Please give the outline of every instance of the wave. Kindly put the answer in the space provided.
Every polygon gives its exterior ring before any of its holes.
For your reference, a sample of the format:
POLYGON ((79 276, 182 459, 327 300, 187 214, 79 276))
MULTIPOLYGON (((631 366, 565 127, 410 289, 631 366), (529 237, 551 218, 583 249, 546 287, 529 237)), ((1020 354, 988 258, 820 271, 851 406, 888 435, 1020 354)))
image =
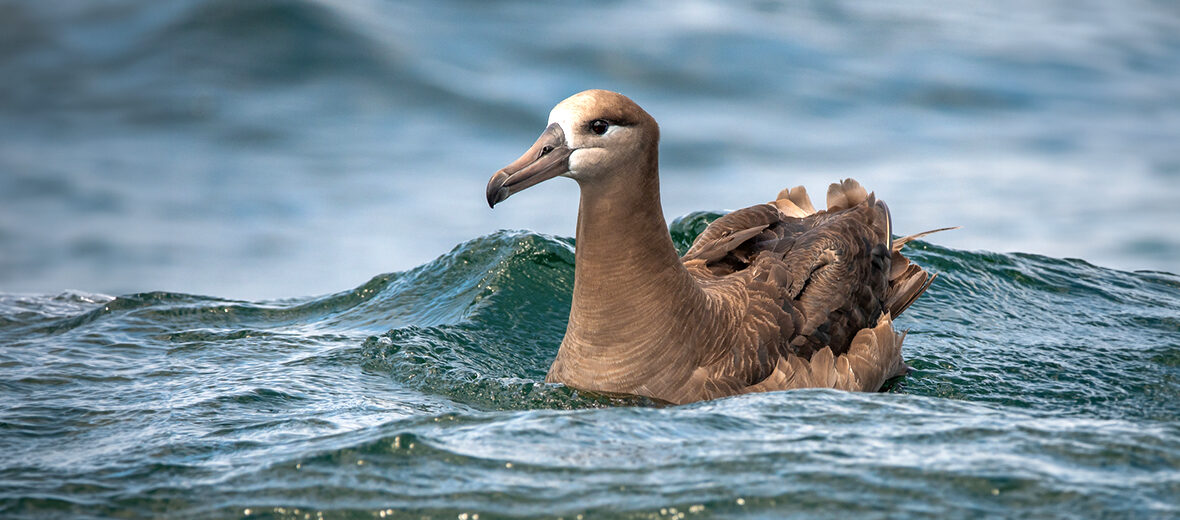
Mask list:
MULTIPOLYGON (((866 495, 901 508, 953 509, 966 502, 975 513, 1003 513, 989 504, 997 493, 1035 512, 1049 494, 1116 511, 1154 509, 1178 461, 1176 417, 1180 416, 1180 276, 1155 272, 1124 272, 1037 255, 958 251, 919 241, 909 246, 912 259, 940 274, 937 282, 897 323, 909 330, 903 355, 916 370, 882 395, 810 390, 743 396, 680 407, 663 407, 642 399, 592 395, 543 381, 564 332, 574 274, 573 240, 522 231, 502 231, 460 244, 447 254, 407 272, 382 274, 351 290, 317 297, 255 302, 162 292, 111 297, 73 293, 52 297, 0 296, 0 363, 10 376, 3 387, 37 401, 6 408, 0 426, 11 434, 6 442, 38 455, 0 467, 0 475, 32 475, 30 483, 0 494, 0 511, 179 511, 198 516, 227 516, 247 509, 284 517, 298 504, 359 515, 460 514, 469 509, 520 515, 535 503, 537 514, 559 511, 641 512, 667 507, 734 513, 790 502, 808 512, 857 510, 866 495), (794 504, 799 493, 822 497, 822 504, 794 504), (128 485, 147 486, 149 493, 125 493, 128 485), (1099 493, 1071 492, 1082 481, 1099 493), (727 493, 742 488, 741 504, 727 493), (1118 464, 1117 479, 1103 472, 1118 464), (41 456, 63 450, 71 457, 41 456)), ((718 212, 698 212, 673 221, 670 232, 682 250, 718 212)))
MULTIPOLYGON (((39 323, 37 334, 77 333, 88 328, 122 327, 174 344, 222 344, 235 339, 273 337, 292 342, 312 342, 327 337, 359 342, 358 354, 367 369, 387 374, 400 384, 484 409, 573 406, 614 401, 579 395, 542 382, 563 335, 573 287, 573 240, 519 231, 503 231, 461 244, 437 259, 410 271, 380 275, 352 290, 316 298, 267 302, 245 302, 167 293, 123 295, 82 314, 39 323)), ((913 259, 940 275, 932 288, 898 323, 909 330, 905 354, 916 370, 892 391, 1106 416, 1169 417, 1177 413, 1175 336, 1180 308, 1175 298, 1180 279, 1168 273, 1114 271, 1076 260, 1063 260, 1034 255, 955 251, 920 241, 910 248, 913 259)), ((670 229, 681 250, 719 213, 698 212, 675 220, 670 229)))

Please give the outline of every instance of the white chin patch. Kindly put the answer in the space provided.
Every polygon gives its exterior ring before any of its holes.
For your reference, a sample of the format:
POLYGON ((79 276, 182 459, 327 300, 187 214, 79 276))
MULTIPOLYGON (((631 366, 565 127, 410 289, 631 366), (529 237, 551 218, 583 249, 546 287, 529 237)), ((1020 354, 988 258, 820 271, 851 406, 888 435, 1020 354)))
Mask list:
POLYGON ((575 180, 579 178, 580 172, 580 154, 584 151, 576 148, 570 155, 568 159, 568 171, 562 175, 575 180))

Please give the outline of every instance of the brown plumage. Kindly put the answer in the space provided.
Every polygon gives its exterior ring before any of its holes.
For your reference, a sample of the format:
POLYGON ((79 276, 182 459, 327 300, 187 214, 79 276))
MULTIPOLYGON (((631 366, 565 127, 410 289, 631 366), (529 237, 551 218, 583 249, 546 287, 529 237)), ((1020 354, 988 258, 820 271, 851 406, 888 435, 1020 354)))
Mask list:
POLYGON ((731 212, 709 225, 683 257, 677 258, 660 206, 658 182, 658 126, 648 114, 621 94, 596 90, 580 93, 560 103, 551 114, 549 128, 525 155, 492 177, 486 194, 492 206, 516 192, 559 174, 577 180, 581 189, 577 235, 574 292, 567 332, 546 380, 589 391, 641 395, 677 404, 743 393, 811 387, 873 392, 907 369, 900 354, 903 335, 893 331, 892 323, 934 280, 899 252, 905 242, 920 235, 892 240, 889 209, 852 179, 830 185, 826 210, 816 210, 802 187, 782 191, 774 201, 731 212))

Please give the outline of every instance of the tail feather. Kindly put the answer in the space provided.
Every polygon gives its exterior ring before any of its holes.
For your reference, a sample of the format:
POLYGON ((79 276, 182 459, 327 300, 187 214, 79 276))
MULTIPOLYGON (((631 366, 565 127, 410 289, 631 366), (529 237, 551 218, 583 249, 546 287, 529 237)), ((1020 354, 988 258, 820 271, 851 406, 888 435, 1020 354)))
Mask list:
POLYGON ((879 320, 876 326, 860 330, 854 338, 847 354, 848 364, 860 388, 853 389, 864 391, 877 391, 889 379, 905 374, 908 369, 901 355, 901 347, 906 333, 897 333, 892 327, 892 316, 885 314, 879 320))
POLYGON ((957 229, 961 226, 951 226, 953 227, 948 227, 936 229, 910 235, 894 240, 893 241, 892 251, 897 252, 907 243, 913 240, 917 239, 939 232, 957 229))
POLYGON ((787 198, 811 215, 817 212, 804 186, 798 186, 786 191, 788 191, 787 198))
POLYGON ((816 211, 803 185, 796 187, 782 190, 778 195, 773 203, 776 206, 785 214, 792 217, 803 218, 815 214, 816 211))
POLYGON ((850 208, 864 201, 868 198, 868 192, 854 179, 849 178, 837 183, 830 184, 827 196, 827 211, 835 211, 850 208))
POLYGON ((913 240, 935 233, 959 228, 955 226, 931 230, 910 235, 893 240, 891 246, 891 268, 889 278, 889 287, 887 291, 885 305, 890 314, 896 317, 906 310, 918 297, 926 291, 937 277, 937 273, 931 275, 916 264, 912 263, 900 252, 904 245, 913 240))
POLYGON ((885 304, 890 313, 895 316, 905 311, 922 294, 928 289, 939 274, 930 275, 925 271, 912 264, 908 277, 901 278, 896 284, 891 282, 885 304))

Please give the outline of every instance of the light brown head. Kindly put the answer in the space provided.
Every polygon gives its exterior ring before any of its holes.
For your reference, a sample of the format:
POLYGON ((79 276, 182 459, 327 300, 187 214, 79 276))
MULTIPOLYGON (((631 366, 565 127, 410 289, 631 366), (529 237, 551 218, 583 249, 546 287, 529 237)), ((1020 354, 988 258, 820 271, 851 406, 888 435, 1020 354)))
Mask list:
POLYGON ((581 184, 617 180, 618 176, 640 171, 654 171, 658 155, 659 128, 654 119, 630 99, 618 93, 602 90, 587 90, 563 100, 550 112, 549 125, 532 147, 521 157, 492 176, 487 187, 487 200, 491 207, 517 192, 551 178, 561 176, 573 178, 581 184))

